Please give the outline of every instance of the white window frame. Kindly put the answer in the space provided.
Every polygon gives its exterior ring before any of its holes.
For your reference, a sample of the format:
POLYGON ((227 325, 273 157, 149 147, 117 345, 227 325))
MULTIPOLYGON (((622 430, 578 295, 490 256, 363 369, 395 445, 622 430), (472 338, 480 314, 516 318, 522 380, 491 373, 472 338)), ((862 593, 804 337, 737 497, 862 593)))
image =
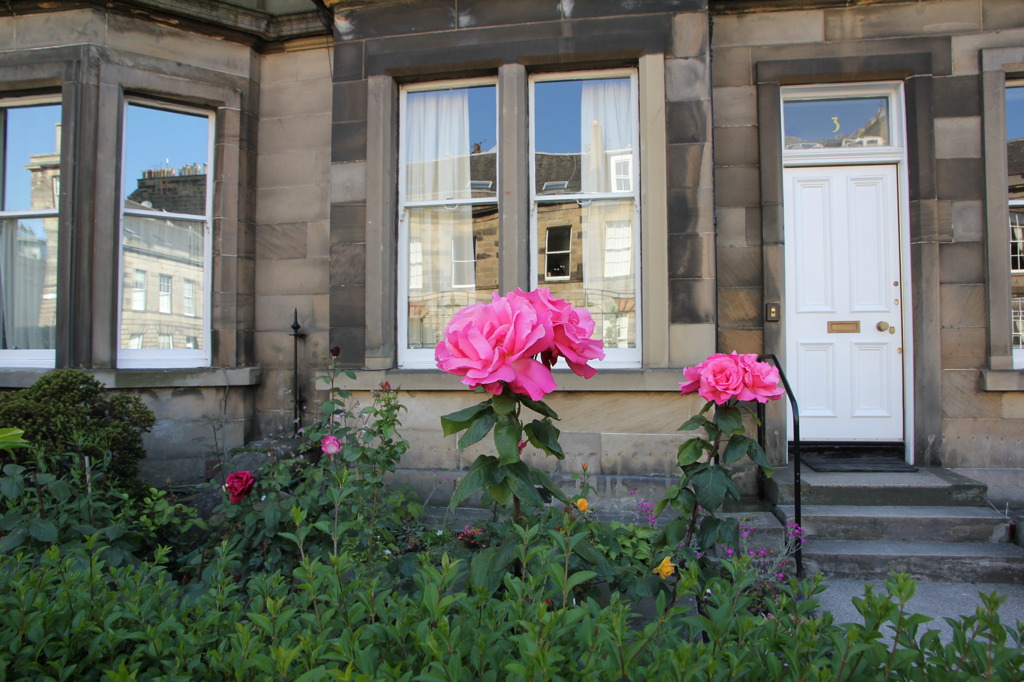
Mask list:
POLYGON ((165 274, 159 274, 159 281, 158 312, 162 314, 173 314, 172 296, 173 292, 173 276, 165 274))
MULTIPOLYGON (((500 100, 497 77, 474 78, 433 81, 402 86, 400 93, 399 118, 398 203, 398 231, 397 306, 396 335, 399 366, 407 368, 435 368, 434 348, 412 348, 408 347, 409 327, 409 297, 413 276, 411 272, 409 223, 407 209, 426 207, 456 208, 461 206, 490 205, 499 206, 500 186, 493 197, 456 198, 436 200, 407 201, 405 197, 406 180, 405 147, 407 124, 407 97, 408 93, 489 86, 495 87, 495 96, 500 100)), ((419 267, 419 289, 423 284, 423 261, 421 244, 419 267)), ((500 165, 500 138, 497 161, 500 165)))
MULTIPOLYGON (((49 369, 56 366, 56 349, 0 349, 0 367, 49 369)), ((23 107, 56 105, 60 107, 63 115, 63 101, 59 94, 48 95, 4 98, 0 99, 0 108, 6 109, 23 107)), ((61 208, 58 200, 54 209, 9 211, 0 211, 0 218, 11 220, 47 218, 59 219, 61 208)), ((57 290, 58 300, 65 293, 58 277, 57 290)), ((62 170, 65 162, 64 150, 61 151, 60 163, 62 170)), ((59 175, 54 178, 57 182, 53 190, 59 194, 59 175)), ((0 163, 6 163, 6 149, 0 159, 0 163)))
MULTIPOLYGON (((534 74, 529 77, 529 180, 530 202, 529 251, 531 255, 530 280, 532 290, 544 285, 539 280, 539 251, 537 240, 538 205, 571 201, 585 202, 596 200, 633 198, 632 226, 635 304, 635 348, 605 348, 605 360, 589 363, 599 368, 639 368, 642 363, 643 350, 642 287, 640 247, 641 203, 640 180, 640 126, 638 69, 634 68, 575 71, 534 74), (541 194, 536 191, 536 117, 535 108, 536 102, 535 87, 537 83, 572 80, 599 80, 612 78, 629 78, 632 108, 631 114, 634 123, 632 145, 634 160, 632 167, 631 191, 541 194)), ((601 334, 600 327, 594 333, 601 334)))
MULTIPOLYGON (((624 262, 628 264, 628 261, 617 257, 613 258, 611 257, 621 253, 625 250, 622 247, 612 248, 612 230, 624 230, 627 236, 630 240, 629 249, 632 253, 632 230, 628 229, 632 226, 618 224, 626 221, 608 221, 605 226, 605 255, 604 272, 606 278, 621 277, 627 277, 630 273, 622 274, 608 274, 612 270, 621 267, 624 262)), ((615 239, 622 239, 616 235, 615 239)))
POLYGON ((147 280, 147 274, 145 270, 136 268, 134 271, 131 310, 141 312, 146 310, 147 280))
MULTIPOLYGON (((1021 297, 1013 295, 1011 290, 1010 299, 1011 306, 1010 315, 1011 338, 1010 343, 1013 367, 1017 369, 1024 369, 1024 341, 1021 334, 1017 333, 1017 325, 1024 316, 1024 308, 1021 304, 1021 297)), ((1004 93, 1004 108, 1006 104, 1006 91, 1012 88, 1024 90, 1024 82, 1019 79, 1008 79, 1005 84, 1004 93)), ((1010 248, 1011 259, 1008 265, 1011 280, 1015 273, 1019 275, 1023 270, 1013 268, 1012 244, 1016 241, 1012 232, 1008 233, 1010 248)), ((1007 205, 1011 208, 1024 208, 1024 199, 1008 199, 1007 205)), ((1005 153, 1008 153, 1009 137, 1007 133, 1004 146, 1005 153)), ((1021 215, 1009 212, 1011 222, 1015 215, 1021 215)), ((1008 223, 1008 230, 1012 230, 1012 226, 1008 223)), ((1007 130, 1010 125, 1007 120, 1007 130)), ((1019 259, 1024 260, 1023 254, 1019 259)))
MULTIPOLYGON (((206 196, 204 216, 125 208, 125 202, 129 191, 128 182, 122 181, 119 205, 120 227, 118 234, 118 295, 117 328, 120 336, 123 322, 124 288, 123 264, 124 216, 131 215, 191 221, 201 223, 203 232, 203 269, 202 312, 201 349, 143 349, 117 348, 117 367, 122 368, 180 368, 209 366, 211 362, 211 329, 212 315, 210 290, 212 283, 212 235, 214 180, 216 170, 214 153, 216 140, 215 111, 174 104, 133 96, 125 98, 122 107, 122 121, 126 122, 130 105, 149 107, 171 112, 201 116, 207 118, 206 196)), ((126 146, 127 125, 122 124, 122 156, 119 160, 119 173, 123 175, 124 160, 123 151, 126 146)))

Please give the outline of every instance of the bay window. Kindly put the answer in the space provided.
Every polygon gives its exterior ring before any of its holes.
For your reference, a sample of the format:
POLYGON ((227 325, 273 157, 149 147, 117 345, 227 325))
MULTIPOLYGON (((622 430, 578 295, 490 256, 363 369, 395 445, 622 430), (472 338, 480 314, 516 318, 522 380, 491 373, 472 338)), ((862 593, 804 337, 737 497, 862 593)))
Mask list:
POLYGON ((1006 92, 1007 182, 1009 212, 1008 235, 1010 251, 1011 317, 1011 344, 1014 368, 1024 368, 1024 83, 1009 83, 1006 92))
MULTIPOLYGON (((209 276, 212 185, 211 153, 213 118, 209 112, 171 107, 156 103, 129 99, 125 105, 123 138, 121 238, 120 265, 122 294, 119 315, 120 343, 118 367, 192 367, 209 365, 208 307, 199 305, 208 301, 209 276), (160 272, 157 311, 140 306, 138 273, 160 272), (174 304, 175 281, 187 283, 182 300, 174 304)), ((146 296, 143 282, 140 296, 146 296)))
POLYGON ((61 157, 60 143, 61 121, 61 101, 51 98, 23 98, 0 101, 0 155, 3 161, 0 171, 0 316, 0 365, 47 368, 55 365, 58 288, 58 227, 61 157))
POLYGON ((502 277, 503 288, 550 288, 554 295, 589 310, 605 343, 606 366, 639 367, 641 361, 639 282, 639 119, 636 73, 633 69, 533 75, 521 94, 498 91, 497 79, 475 79, 408 85, 401 89, 399 104, 398 271, 398 363, 404 367, 433 367, 433 351, 447 322, 462 306, 491 299, 502 277), (499 132, 497 105, 500 95, 505 112, 512 97, 515 109, 529 111, 529 134, 511 135, 505 123, 499 132), (499 186, 502 153, 524 159, 523 181, 499 186), (500 253, 498 244, 510 240, 528 247, 529 259, 521 263, 500 253), (529 224, 501 217, 518 214, 518 206, 529 206, 529 224), (499 234, 499 223, 516 234, 499 234))

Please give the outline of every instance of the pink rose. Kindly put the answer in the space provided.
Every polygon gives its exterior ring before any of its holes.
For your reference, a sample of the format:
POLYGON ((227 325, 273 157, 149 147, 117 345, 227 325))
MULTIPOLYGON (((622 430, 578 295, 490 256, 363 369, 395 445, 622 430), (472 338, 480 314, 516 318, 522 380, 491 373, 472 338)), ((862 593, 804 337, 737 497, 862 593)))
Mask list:
POLYGON ((564 358, 570 369, 579 376, 586 378, 594 377, 597 370, 587 364, 590 360, 599 360, 604 358, 603 341, 591 338, 595 324, 589 312, 583 308, 573 308, 568 301, 552 298, 549 289, 538 289, 527 293, 517 289, 513 294, 528 298, 541 315, 545 310, 550 314, 553 330, 553 338, 551 346, 542 353, 542 361, 550 367, 554 365, 559 357, 564 358))
POLYGON ((225 489, 229 495, 230 501, 234 503, 239 502, 249 494, 254 484, 254 479, 248 470, 232 472, 227 476, 225 484, 225 489))
POLYGON ((495 396, 503 391, 503 381, 513 392, 527 395, 534 400, 539 400, 556 388, 550 369, 533 357, 551 346, 553 331, 550 315, 538 313, 530 301, 520 295, 501 296, 495 293, 490 304, 479 303, 468 306, 457 312, 445 329, 442 341, 435 348, 435 361, 441 370, 463 378, 461 383, 473 388, 480 386, 495 396))
POLYGON ((751 397, 747 398, 763 403, 782 398, 786 390, 781 386, 778 368, 768 363, 757 361, 755 355, 747 355, 748 361, 747 369, 746 386, 751 397))
POLYGON ((331 436, 327 436, 321 439, 321 449, 323 453, 332 456, 337 454, 341 451, 342 447, 341 443, 338 438, 331 436))
POLYGON ((739 354, 735 352, 728 354, 714 354, 698 365, 684 369, 684 378, 688 380, 680 383, 680 392, 684 395, 697 392, 705 399, 722 405, 731 398, 741 401, 754 400, 764 402, 780 398, 785 391, 779 384, 779 374, 777 369, 770 364, 757 361, 756 354, 739 354))

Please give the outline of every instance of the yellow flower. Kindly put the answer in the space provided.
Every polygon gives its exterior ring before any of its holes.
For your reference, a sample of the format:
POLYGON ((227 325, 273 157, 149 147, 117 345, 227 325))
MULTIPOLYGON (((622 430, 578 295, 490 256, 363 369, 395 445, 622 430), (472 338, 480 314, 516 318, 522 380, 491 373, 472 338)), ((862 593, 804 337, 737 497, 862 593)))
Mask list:
POLYGON ((588 509, 588 502, 585 498, 581 498, 575 502, 575 505, 581 513, 586 513, 588 509))
POLYGON ((674 574, 676 567, 672 562, 670 557, 666 556, 657 567, 653 569, 653 572, 657 574, 664 579, 674 574))

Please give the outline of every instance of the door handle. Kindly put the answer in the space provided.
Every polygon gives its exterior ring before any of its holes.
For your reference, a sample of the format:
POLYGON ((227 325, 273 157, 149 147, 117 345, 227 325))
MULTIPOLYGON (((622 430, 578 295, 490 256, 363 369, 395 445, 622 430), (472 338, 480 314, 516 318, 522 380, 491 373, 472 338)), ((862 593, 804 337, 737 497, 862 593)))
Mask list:
POLYGON ((889 323, 883 321, 879 321, 876 325, 876 329, 883 332, 888 330, 890 327, 889 323))

